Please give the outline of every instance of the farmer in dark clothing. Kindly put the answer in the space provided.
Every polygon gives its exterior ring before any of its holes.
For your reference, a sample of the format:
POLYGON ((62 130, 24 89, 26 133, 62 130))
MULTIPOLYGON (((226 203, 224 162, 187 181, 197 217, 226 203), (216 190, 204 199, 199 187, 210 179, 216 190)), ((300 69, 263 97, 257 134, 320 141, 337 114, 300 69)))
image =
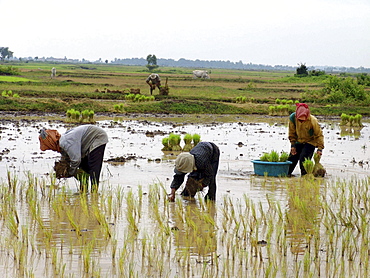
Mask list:
POLYGON ((291 148, 290 155, 288 160, 292 162, 287 175, 291 175, 297 164, 299 162, 301 173, 302 176, 308 173, 306 171, 304 168, 303 163, 307 157, 307 159, 311 159, 313 155, 316 147, 317 149, 317 154, 321 156, 324 148, 324 137, 320 126, 317 119, 311 114, 307 104, 303 103, 296 103, 296 111, 290 115, 288 137, 291 144, 291 148))
POLYGON ((185 152, 180 154, 175 161, 174 177, 170 187, 171 189, 171 193, 169 198, 170 202, 175 200, 175 192, 182 184, 187 173, 190 173, 185 188, 181 194, 183 196, 189 196, 194 197, 197 191, 201 191, 204 187, 208 187, 208 192, 205 197, 205 200, 215 200, 216 196, 216 177, 218 169, 220 152, 218 147, 214 143, 208 142, 199 142, 189 153, 185 152), (198 184, 198 188, 194 191, 194 184, 198 184))
POLYGON ((99 181, 105 148, 108 141, 108 137, 106 133, 102 128, 92 125, 81 125, 73 128, 69 130, 61 136, 57 130, 43 129, 40 132, 39 141, 40 139, 40 147, 41 151, 50 150, 56 151, 62 154, 62 160, 68 161, 69 166, 64 177, 66 178, 71 177, 77 177, 78 169, 79 168, 86 172, 90 177, 92 191, 98 190, 99 181))

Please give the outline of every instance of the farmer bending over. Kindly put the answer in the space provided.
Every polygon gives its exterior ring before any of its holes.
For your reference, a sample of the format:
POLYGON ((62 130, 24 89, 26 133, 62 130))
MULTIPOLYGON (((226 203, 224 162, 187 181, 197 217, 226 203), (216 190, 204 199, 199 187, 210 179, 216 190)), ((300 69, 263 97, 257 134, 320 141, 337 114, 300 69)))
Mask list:
POLYGON ((190 152, 186 152, 179 154, 175 162, 174 176, 170 187, 171 191, 169 198, 170 202, 175 200, 175 192, 182 184, 187 173, 190 173, 185 187, 181 194, 183 196, 187 196, 194 197, 197 191, 201 191, 203 188, 208 186, 208 192, 205 197, 205 200, 215 200, 216 194, 216 177, 218 169, 220 152, 218 147, 214 143, 208 142, 199 142, 190 152))
POLYGON ((296 166, 299 160, 299 164, 301 172, 301 176, 308 174, 304 168, 303 163, 306 159, 304 158, 311 159, 316 147, 317 149, 317 154, 321 156, 324 148, 324 138, 321 127, 318 123, 317 118, 311 115, 307 104, 303 103, 296 103, 296 112, 292 113, 289 120, 289 133, 288 137, 291 144, 291 148, 290 155, 288 160, 292 162, 287 175, 291 175, 296 166))
POLYGON ((146 82, 150 87, 150 94, 152 95, 153 90, 155 90, 156 86, 160 91, 161 86, 161 82, 160 78, 158 74, 153 73, 151 74, 150 74, 146 80, 146 82))
POLYGON ((108 141, 108 137, 106 133, 102 128, 92 125, 83 125, 72 128, 62 135, 61 136, 57 130, 43 129, 40 132, 39 141, 40 139, 40 147, 41 151, 50 150, 56 151, 62 154, 62 159, 69 161, 69 167, 65 177, 67 178, 74 176, 76 177, 78 168, 79 168, 89 174, 91 183, 91 191, 97 191, 99 182, 105 148, 108 141))

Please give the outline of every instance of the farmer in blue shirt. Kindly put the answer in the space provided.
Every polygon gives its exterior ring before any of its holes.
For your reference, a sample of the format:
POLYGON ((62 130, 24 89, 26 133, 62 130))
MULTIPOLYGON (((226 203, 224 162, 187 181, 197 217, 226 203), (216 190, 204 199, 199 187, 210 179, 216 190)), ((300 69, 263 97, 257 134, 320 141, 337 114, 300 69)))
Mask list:
POLYGON ((181 186, 184 181, 186 174, 189 173, 187 184, 181 194, 183 196, 195 197, 196 191, 190 189, 190 180, 200 185, 197 191, 201 191, 204 187, 208 187, 208 192, 205 197, 205 200, 215 200, 216 196, 216 177, 218 169, 220 152, 218 147, 213 142, 200 142, 189 152, 182 153, 176 158, 173 180, 170 187, 171 191, 169 198, 170 202, 175 200, 175 191, 181 186))

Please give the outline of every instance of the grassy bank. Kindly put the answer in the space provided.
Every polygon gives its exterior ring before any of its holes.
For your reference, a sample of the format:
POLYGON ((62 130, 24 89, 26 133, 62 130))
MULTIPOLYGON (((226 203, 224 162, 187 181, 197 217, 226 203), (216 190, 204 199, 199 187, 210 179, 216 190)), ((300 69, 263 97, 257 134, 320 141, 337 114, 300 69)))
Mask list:
MULTIPOLYGON (((319 96, 324 87, 328 76, 300 78, 294 77, 294 72, 265 72, 218 69, 213 69, 208 80, 192 79, 192 69, 182 68, 159 68, 158 72, 162 79, 162 85, 168 78, 169 96, 158 95, 158 91, 154 91, 155 101, 145 102, 135 102, 127 100, 125 96, 130 92, 131 88, 139 89, 142 95, 150 96, 149 88, 145 81, 149 73, 145 67, 103 64, 99 65, 95 64, 77 65, 65 64, 27 63, 17 63, 11 65, 18 70, 18 76, 0 76, 0 92, 9 91, 20 96, 16 98, 0 96, 0 111, 32 111, 55 112, 63 113, 69 109, 91 109, 96 112, 115 113, 114 105, 122 103, 122 112, 131 113, 163 113, 186 114, 268 114, 270 105, 276 105, 276 98, 309 103, 314 114, 339 116, 343 113, 351 114, 360 113, 365 116, 369 115, 367 102, 348 103, 319 100, 319 96), (55 79, 50 79, 50 71, 52 67, 57 67, 57 75, 55 79), (242 103, 235 102, 238 97, 247 100, 242 103)), ((294 104, 287 110, 294 111, 294 104)), ((365 93, 369 95, 369 88, 365 88, 365 93)))

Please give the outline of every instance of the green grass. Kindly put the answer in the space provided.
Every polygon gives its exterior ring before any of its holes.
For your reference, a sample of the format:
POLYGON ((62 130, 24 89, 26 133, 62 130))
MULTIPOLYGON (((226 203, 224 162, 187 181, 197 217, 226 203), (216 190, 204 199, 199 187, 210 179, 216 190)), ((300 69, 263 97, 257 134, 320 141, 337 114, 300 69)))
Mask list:
POLYGON ((0 76, 0 85, 2 81, 3 82, 33 82, 35 81, 26 78, 14 76, 0 76))
MULTIPOLYGON (((160 67, 157 71, 161 76, 163 86, 168 77, 169 96, 159 96, 156 89, 153 94, 156 98, 155 103, 130 103, 124 100, 125 94, 129 93, 131 88, 140 89, 141 94, 150 95, 149 88, 145 81, 149 73, 145 67, 104 64, 57 64, 36 62, 18 63, 5 63, 19 70, 19 76, 0 76, 0 91, 4 90, 11 91, 20 96, 20 100, 6 101, 0 99, 0 110, 22 110, 63 112, 72 108, 81 107, 99 112, 114 112, 113 105, 120 102, 124 103, 124 110, 130 113, 140 112, 161 113, 180 113, 249 114, 268 114, 268 105, 274 104, 276 98, 303 101, 324 87, 325 76, 302 78, 294 77, 294 72, 282 72, 254 71, 219 69, 211 69, 210 80, 192 79, 192 68, 183 68, 160 67), (253 98, 253 104, 248 103, 236 104, 235 97, 253 98), (50 79, 51 67, 56 67, 58 76, 54 79, 50 79), (120 91, 120 93, 113 93, 108 91, 120 91)), ((365 116, 370 114, 361 104, 331 107, 326 107, 327 103, 315 103, 315 98, 311 98, 309 104, 314 114, 319 115, 332 115, 339 116, 343 113, 352 114, 360 113, 365 116)), ((365 90, 369 94, 369 87, 365 90)))

